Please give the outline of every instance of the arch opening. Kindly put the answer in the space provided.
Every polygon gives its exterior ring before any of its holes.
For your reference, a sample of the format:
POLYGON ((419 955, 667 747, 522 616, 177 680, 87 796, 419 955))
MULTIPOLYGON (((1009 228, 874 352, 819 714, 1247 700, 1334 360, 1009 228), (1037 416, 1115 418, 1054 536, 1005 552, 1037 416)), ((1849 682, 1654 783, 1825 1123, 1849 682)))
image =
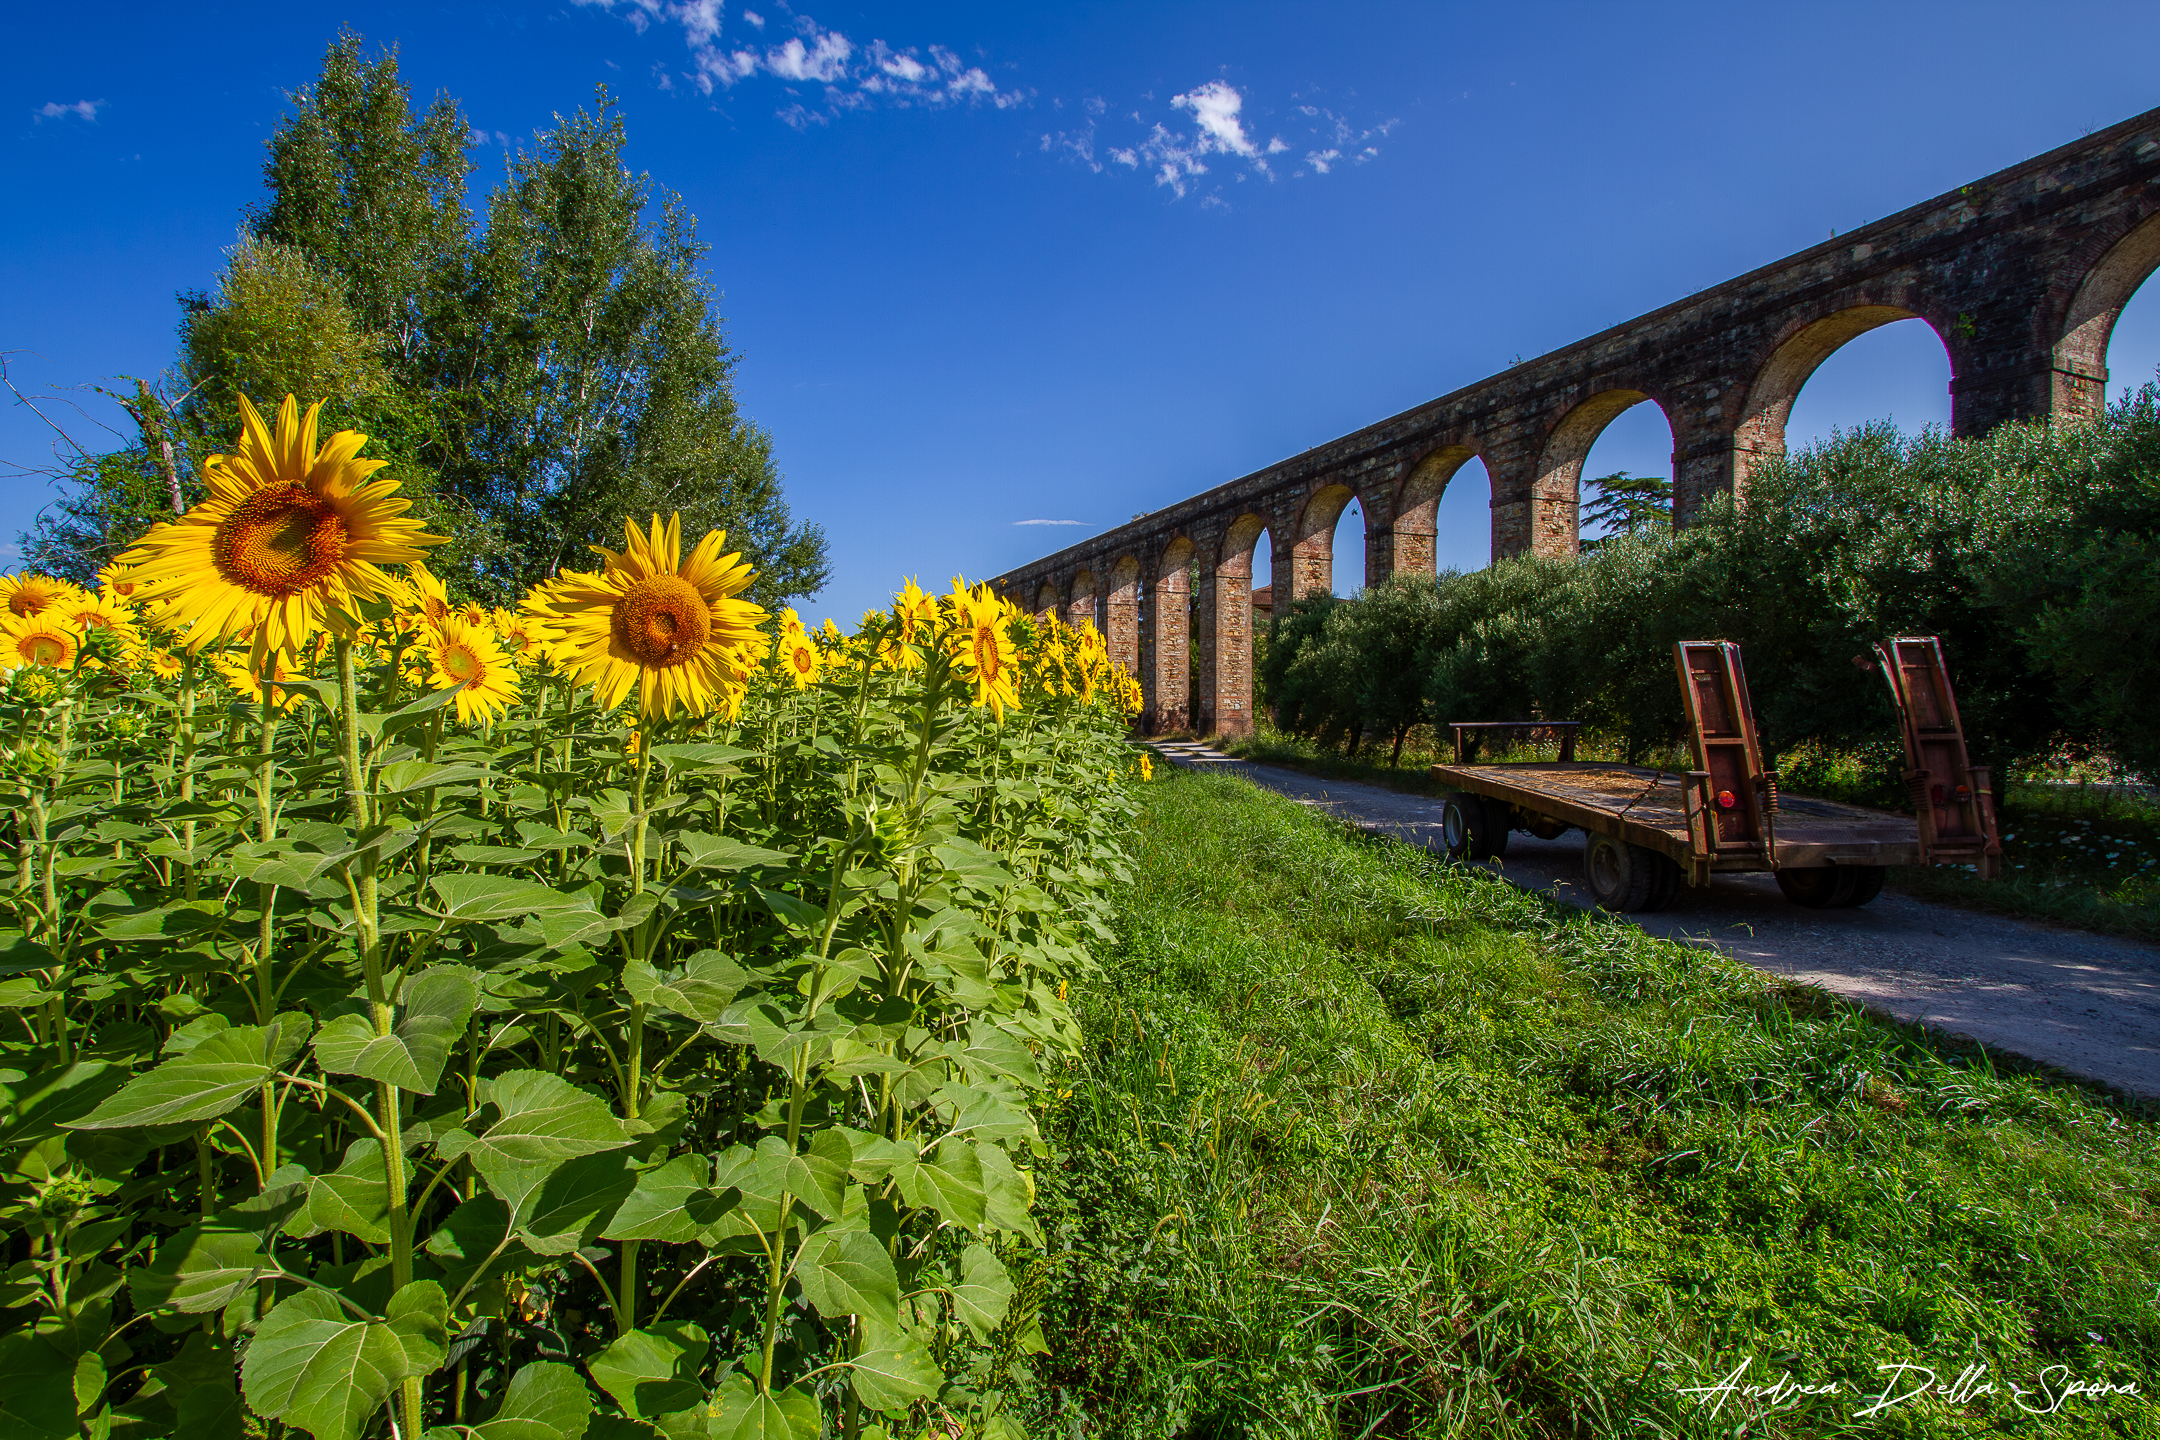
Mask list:
MULTIPOLYGON (((1356 496, 1349 486, 1330 483, 1308 496, 1296 521, 1290 559, 1287 594, 1279 583, 1275 588, 1279 603, 1289 603, 1310 594, 1333 593, 1335 542, 1341 519, 1356 496)), ((1362 541, 1362 521, 1356 536, 1362 541)))
POLYGON ((1589 552, 1614 535, 1671 529, 1675 438, 1661 406, 1637 402, 1611 419, 1596 437, 1584 457, 1580 476, 1578 528, 1579 546, 1589 552))
POLYGON ((2101 412, 2112 385, 2117 396, 2129 395, 2151 380, 2160 361, 2160 286, 2149 296, 2143 287, 2160 265, 2160 214, 2144 220, 2109 248, 2081 281, 2067 313, 2063 333, 2054 348, 2053 414, 2094 418, 2101 412))
MULTIPOLYGON (((1949 426, 1951 363, 1947 344, 1926 318, 1897 305, 1855 306, 1809 323, 1778 346, 1751 385, 1735 435, 1734 490, 1744 497, 1748 472, 1761 461, 1886 417, 1913 433, 1929 425, 1949 426)), ((1689 496, 1682 499, 1683 515, 1704 497, 1689 496)))
POLYGON ((1082 570, 1073 578, 1070 601, 1064 615, 1066 622, 1074 628, 1101 628, 1097 616, 1097 583, 1092 571, 1082 570))
POLYGON ((1361 500, 1354 496, 1340 514, 1330 540, 1331 590, 1336 596, 1346 598, 1354 596, 1364 588, 1368 579, 1368 550, 1370 529, 1361 500))
POLYGON ((1059 595, 1058 588, 1054 582, 1046 579, 1041 584, 1037 592, 1032 613, 1036 618, 1045 618, 1056 613, 1059 607, 1059 595))
MULTIPOLYGON (((1533 554, 1554 556, 1579 553, 1581 537, 1581 484, 1586 460, 1602 434, 1624 413, 1652 397, 1642 391, 1613 387, 1578 403, 1556 426, 1546 441, 1532 486, 1529 547, 1533 554)), ((1669 453, 1670 421, 1660 403, 1656 413, 1666 426, 1669 453)))

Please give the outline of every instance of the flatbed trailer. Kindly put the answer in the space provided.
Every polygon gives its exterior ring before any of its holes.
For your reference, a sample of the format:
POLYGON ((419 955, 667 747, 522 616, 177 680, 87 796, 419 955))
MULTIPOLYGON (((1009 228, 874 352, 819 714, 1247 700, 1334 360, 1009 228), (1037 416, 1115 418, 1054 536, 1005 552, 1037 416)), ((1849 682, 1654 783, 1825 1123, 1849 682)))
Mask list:
POLYGON ((1737 644, 1717 641, 1680 643, 1675 650, 1696 768, 1680 772, 1574 759, 1574 722, 1476 722, 1455 727, 1457 762, 1431 768, 1448 787, 1442 829, 1450 855, 1484 859, 1505 853, 1508 832, 1521 830, 1550 840, 1573 828, 1585 832, 1585 877, 1598 904, 1616 911, 1656 910, 1671 902, 1681 885, 1706 886, 1715 873, 1773 872, 1787 898, 1814 908, 1864 905, 1881 890, 1889 866, 1959 863, 1992 879, 2001 862, 1988 770, 1969 763, 1939 643, 1934 637, 1899 637, 1879 646, 1865 668, 1882 670, 1899 715, 1915 815, 1899 815, 1825 799, 1780 794, 1776 773, 1764 768, 1737 644), (1473 753, 1480 738, 1493 731, 1547 732, 1560 740, 1560 760, 1479 763, 1473 753))

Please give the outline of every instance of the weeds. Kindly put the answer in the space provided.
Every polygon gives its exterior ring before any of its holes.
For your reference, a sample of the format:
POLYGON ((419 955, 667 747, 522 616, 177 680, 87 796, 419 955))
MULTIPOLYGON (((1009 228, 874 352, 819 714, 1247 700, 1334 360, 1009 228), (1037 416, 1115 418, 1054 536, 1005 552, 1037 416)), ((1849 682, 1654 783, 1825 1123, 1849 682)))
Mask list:
POLYGON ((1060 1162, 1044 1167, 1043 1214, 1064 1259, 1043 1300, 1050 1350, 1032 1419, 1038 1433, 1115 1436, 1965 1435, 2154 1435, 2160 1346, 2156 1118, 2076 1087, 2017 1074, 1701 951, 1671 945, 1394 843, 1351 834, 1233 780, 1173 774, 1146 788, 1133 885, 1107 979, 1081 999, 1090 1044, 1046 1127, 1060 1162), (1932 1367, 1944 1388, 1975 1364, 1993 1391, 1927 1392, 1863 1416, 1901 1364, 1932 1367), (2140 1387, 2140 1396, 2078 1397, 2048 1416, 2023 1413, 2049 1365, 2062 1377, 2140 1387), (1766 1401, 1736 1391, 1781 1376, 1832 1392, 1766 1401))

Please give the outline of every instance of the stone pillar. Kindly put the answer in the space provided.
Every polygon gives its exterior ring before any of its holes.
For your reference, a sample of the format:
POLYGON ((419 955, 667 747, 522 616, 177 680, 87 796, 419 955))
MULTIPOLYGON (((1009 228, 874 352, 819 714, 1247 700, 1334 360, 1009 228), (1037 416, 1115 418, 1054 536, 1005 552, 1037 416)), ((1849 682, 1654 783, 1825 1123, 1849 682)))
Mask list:
POLYGON ((1251 614, 1249 559, 1204 571, 1194 617, 1199 647, 1195 727, 1201 734, 1228 737, 1245 737, 1253 732, 1251 614))
POLYGON ((1384 583, 1393 572, 1396 551, 1392 523, 1375 516, 1374 509, 1368 506, 1363 510, 1366 524, 1365 545, 1365 584, 1368 589, 1384 583))
POLYGON ((1084 579, 1079 584, 1086 587, 1083 593, 1076 594, 1066 608, 1064 616, 1066 623, 1076 629, 1092 627, 1100 631, 1102 627, 1097 611, 1097 594, 1091 581, 1084 579))
POLYGON ((1140 677, 1143 689, 1142 729, 1151 735, 1191 728, 1189 595, 1185 570, 1180 566, 1161 575, 1149 586, 1142 629, 1140 677))
POLYGON ((1125 673, 1136 676, 1141 674, 1140 657, 1138 573, 1136 569, 1130 573, 1120 572, 1113 581, 1113 587, 1107 594, 1105 636, 1110 662, 1125 673))

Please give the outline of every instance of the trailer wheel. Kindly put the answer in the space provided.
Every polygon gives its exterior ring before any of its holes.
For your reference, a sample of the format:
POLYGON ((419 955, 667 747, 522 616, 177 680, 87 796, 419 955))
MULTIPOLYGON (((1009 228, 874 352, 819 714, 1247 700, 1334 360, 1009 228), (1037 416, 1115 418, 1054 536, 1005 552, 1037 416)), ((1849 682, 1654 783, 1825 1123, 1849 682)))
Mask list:
POLYGON ((1587 833, 1583 864, 1589 889, 1600 907, 1612 912, 1631 913, 1653 909, 1660 882, 1658 861, 1663 858, 1650 850, 1594 832, 1587 833))
POLYGON ((1879 895, 1887 878, 1887 867, 1879 866, 1848 866, 1852 881, 1851 893, 1840 902, 1842 908, 1858 908, 1867 904, 1879 895))
POLYGON ((1442 823, 1443 840, 1448 857, 1459 860, 1481 860, 1505 853, 1507 832, 1505 827, 1496 823, 1487 803, 1482 797, 1461 792, 1448 794, 1443 804, 1442 823))
POLYGON ((1808 908, 1843 908, 1851 904, 1858 870, 1871 867, 1822 866, 1797 869, 1781 869, 1776 872, 1777 887, 1794 903, 1808 908))
POLYGON ((1660 911, 1669 907, 1682 887, 1684 879, 1680 866, 1668 856, 1651 851, 1656 866, 1657 878, 1650 901, 1645 908, 1651 911, 1660 911))

